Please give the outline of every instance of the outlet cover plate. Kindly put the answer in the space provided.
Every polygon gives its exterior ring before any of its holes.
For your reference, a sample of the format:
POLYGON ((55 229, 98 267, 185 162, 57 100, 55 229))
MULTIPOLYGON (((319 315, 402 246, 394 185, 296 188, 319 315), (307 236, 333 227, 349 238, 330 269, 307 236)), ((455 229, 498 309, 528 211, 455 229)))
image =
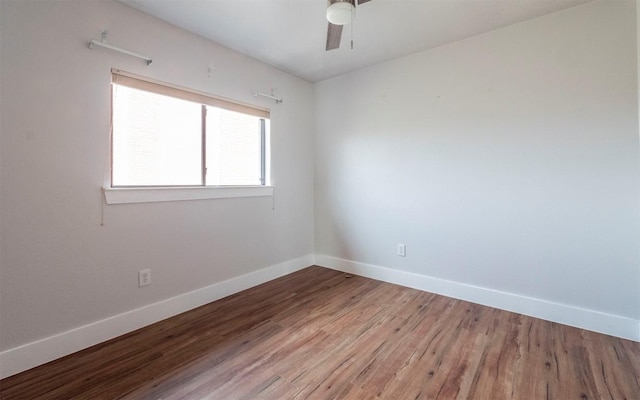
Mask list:
POLYGON ((147 286, 151 284, 151 273, 150 269, 144 269, 146 270, 141 270, 140 269, 138 279, 139 277, 139 287, 142 287, 147 286))

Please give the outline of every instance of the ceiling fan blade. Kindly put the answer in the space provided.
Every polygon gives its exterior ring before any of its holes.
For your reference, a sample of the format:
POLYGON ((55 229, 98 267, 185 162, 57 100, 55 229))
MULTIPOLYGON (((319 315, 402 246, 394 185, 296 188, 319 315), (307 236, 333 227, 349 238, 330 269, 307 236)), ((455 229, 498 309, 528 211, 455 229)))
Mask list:
POLYGON ((343 28, 343 25, 335 25, 331 23, 328 23, 327 37, 326 46, 326 51, 338 48, 340 45, 341 36, 343 28))
POLYGON ((372 0, 358 0, 358 5, 364 4, 365 3, 370 1, 372 0))

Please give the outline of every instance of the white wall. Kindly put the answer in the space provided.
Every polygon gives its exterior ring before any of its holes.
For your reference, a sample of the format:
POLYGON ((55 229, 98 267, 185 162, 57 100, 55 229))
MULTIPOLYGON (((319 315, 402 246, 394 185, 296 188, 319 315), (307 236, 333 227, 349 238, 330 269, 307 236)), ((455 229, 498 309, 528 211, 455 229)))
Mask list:
POLYGON ((1 99, 2 105, 1 200, 0 350, 12 350, 28 343, 245 274, 307 256, 312 263, 313 245, 313 149, 314 114, 313 85, 113 1, 2 2, 1 23, 1 99), (101 227, 101 191, 108 163, 108 140, 110 117, 110 71, 112 67, 272 109, 272 179, 276 186, 275 211, 271 197, 106 206, 101 227), (154 57, 150 67, 138 59, 99 48, 88 50, 89 39, 99 39, 102 29, 108 29, 110 43, 154 57), (252 90, 269 91, 272 87, 285 101, 281 104, 252 97, 252 90), (152 286, 137 288, 137 270, 152 268, 152 286), (211 78, 206 75, 209 63, 216 67, 211 78))
MULTIPOLYGON (((637 76, 635 6, 633 1, 590 3, 316 84, 316 255, 326 255, 327 264, 385 268, 449 285, 448 294, 464 298, 471 287, 479 294, 505 294, 497 301, 488 299, 484 302, 507 309, 513 299, 523 299, 538 306, 586 313, 585 320, 603 315, 624 322, 627 336, 640 340, 640 295, 637 76), (395 256, 396 243, 407 243, 407 258, 395 256)), ((618 333, 595 320, 576 323, 610 333, 618 333)), ((555 313, 531 309, 527 312, 543 317, 555 313)), ((558 315, 553 319, 571 323, 571 316, 558 315)))

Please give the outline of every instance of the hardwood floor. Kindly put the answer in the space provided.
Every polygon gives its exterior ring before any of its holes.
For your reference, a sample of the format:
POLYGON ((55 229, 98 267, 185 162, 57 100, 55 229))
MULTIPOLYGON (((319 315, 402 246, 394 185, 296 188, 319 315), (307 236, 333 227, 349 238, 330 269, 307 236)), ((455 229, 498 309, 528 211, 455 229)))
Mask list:
POLYGON ((0 381, 0 396, 3 400, 20 399, 393 399, 640 399, 640 343, 620 339, 394 285, 318 267, 309 268, 248 290, 39 367, 0 381))

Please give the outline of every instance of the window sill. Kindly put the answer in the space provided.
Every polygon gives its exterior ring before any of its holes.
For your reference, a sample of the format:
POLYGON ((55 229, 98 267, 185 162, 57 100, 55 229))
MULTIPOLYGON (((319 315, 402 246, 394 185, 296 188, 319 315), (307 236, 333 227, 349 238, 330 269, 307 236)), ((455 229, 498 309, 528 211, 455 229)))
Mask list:
POLYGON ((264 197, 273 196, 274 186, 218 186, 216 187, 192 187, 140 188, 103 188, 104 196, 106 204, 113 205, 117 204, 140 203, 197 200, 250 197, 264 197))

